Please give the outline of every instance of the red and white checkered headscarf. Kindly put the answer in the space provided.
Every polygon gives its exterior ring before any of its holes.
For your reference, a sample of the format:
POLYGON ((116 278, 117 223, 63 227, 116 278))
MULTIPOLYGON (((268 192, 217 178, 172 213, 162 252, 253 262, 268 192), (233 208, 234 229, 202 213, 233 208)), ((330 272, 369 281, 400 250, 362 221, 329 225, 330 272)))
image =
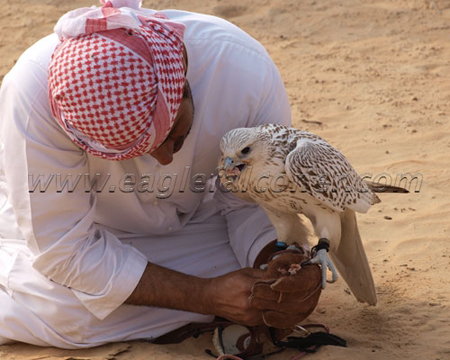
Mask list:
POLYGON ((140 0, 101 0, 102 7, 83 8, 68 13, 61 18, 55 27, 55 31, 61 39, 61 43, 54 53, 49 66, 49 96, 54 116, 74 142, 91 154, 113 160, 125 160, 151 152, 163 142, 171 130, 182 99, 185 78, 184 74, 183 41, 184 25, 169 21, 164 14, 140 8, 140 0))

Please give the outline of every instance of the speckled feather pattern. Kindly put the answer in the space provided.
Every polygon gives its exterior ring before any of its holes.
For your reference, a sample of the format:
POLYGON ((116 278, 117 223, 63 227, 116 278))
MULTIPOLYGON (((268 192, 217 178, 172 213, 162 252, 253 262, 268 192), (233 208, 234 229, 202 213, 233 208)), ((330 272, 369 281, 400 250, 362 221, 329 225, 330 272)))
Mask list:
POLYGON ((361 179, 344 155, 323 139, 312 133, 279 125, 269 124, 254 128, 235 129, 226 134, 221 142, 221 149, 223 153, 230 153, 239 154, 239 150, 246 146, 257 147, 262 150, 247 162, 252 166, 252 174, 249 181, 245 174, 237 179, 237 185, 240 190, 245 190, 245 197, 249 196, 255 201, 266 207, 275 211, 304 213, 306 204, 320 207, 324 210, 340 212, 349 209, 359 212, 367 212, 370 206, 380 201, 377 195, 373 193, 361 179), (263 192, 255 191, 259 174, 270 174, 270 178, 285 173, 290 182, 289 186, 285 191, 275 192, 269 187, 263 192))

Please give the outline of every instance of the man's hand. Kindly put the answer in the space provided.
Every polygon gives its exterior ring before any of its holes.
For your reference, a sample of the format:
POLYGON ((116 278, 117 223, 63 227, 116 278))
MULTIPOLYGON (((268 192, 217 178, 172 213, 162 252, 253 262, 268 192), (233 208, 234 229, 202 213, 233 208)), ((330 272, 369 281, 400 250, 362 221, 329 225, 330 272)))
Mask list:
POLYGON ((258 269, 244 268, 215 278, 205 279, 177 272, 154 264, 148 263, 140 282, 126 301, 129 304, 151 306, 188 311, 208 315, 220 316, 236 323, 247 325, 257 325, 263 323, 261 312, 249 306, 249 298, 253 285, 263 277, 263 271, 258 269))
POLYGON ((252 288, 256 282, 263 279, 263 271, 258 269, 245 268, 224 275, 216 278, 211 279, 209 291, 211 302, 211 313, 218 316, 225 318, 235 323, 244 325, 253 326, 263 324, 262 314, 259 310, 250 306, 249 299, 252 288))

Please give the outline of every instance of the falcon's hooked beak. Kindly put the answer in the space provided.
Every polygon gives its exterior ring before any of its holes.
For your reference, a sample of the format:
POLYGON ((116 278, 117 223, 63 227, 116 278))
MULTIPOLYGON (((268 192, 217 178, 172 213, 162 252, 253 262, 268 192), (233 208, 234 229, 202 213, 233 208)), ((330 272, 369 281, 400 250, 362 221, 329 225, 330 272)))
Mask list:
POLYGON ((240 175, 241 172, 245 170, 246 166, 247 165, 243 162, 239 162, 229 157, 228 156, 225 160, 225 165, 226 174, 228 175, 232 175, 236 176, 240 175))

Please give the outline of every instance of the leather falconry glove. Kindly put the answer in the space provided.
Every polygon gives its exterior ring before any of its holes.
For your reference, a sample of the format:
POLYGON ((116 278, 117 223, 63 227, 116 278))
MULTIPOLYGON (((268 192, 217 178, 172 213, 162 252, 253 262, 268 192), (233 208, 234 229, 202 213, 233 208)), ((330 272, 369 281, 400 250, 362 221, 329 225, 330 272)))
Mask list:
MULTIPOLYGON (((292 329, 298 324, 307 318, 314 310, 317 305, 321 292, 321 272, 319 266, 314 264, 308 265, 300 265, 310 259, 310 253, 299 247, 291 247, 287 249, 276 252, 269 255, 266 268, 262 280, 255 283, 249 300, 251 305, 262 312, 263 319, 266 325, 279 329, 292 329)), ((263 249, 255 262, 254 267, 259 267, 264 260, 264 253, 268 251, 263 249)))

